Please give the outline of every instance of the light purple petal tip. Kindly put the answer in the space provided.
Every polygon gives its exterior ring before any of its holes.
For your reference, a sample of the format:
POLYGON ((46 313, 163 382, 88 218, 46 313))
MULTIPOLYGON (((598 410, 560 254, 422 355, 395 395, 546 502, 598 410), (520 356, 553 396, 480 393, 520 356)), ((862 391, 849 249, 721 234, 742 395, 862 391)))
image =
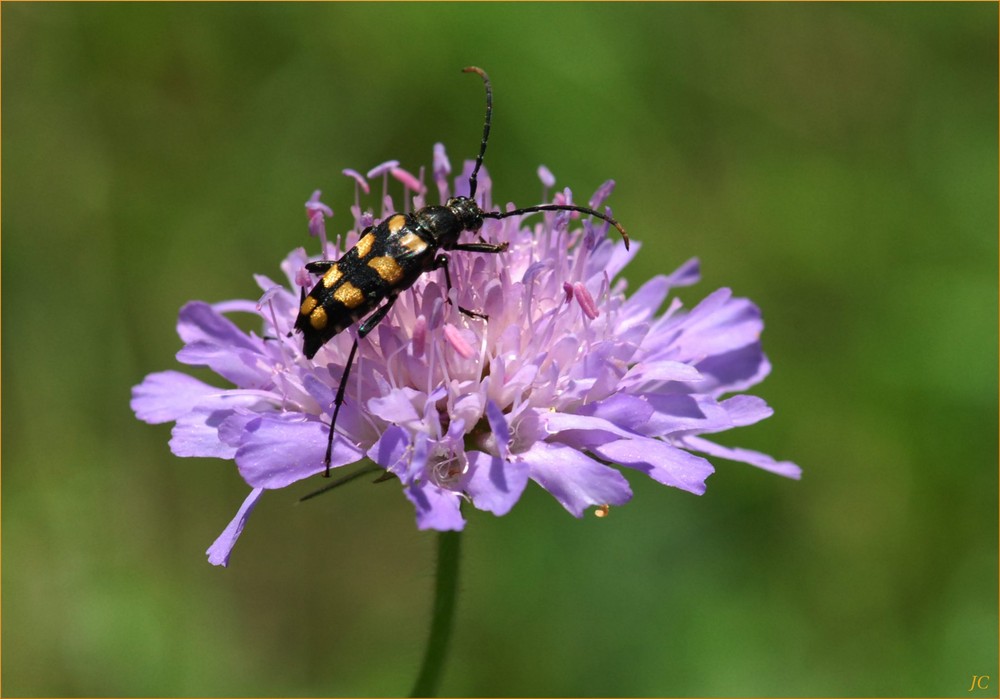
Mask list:
POLYGON ((554 186, 556 179, 552 172, 544 165, 540 165, 537 170, 537 174, 544 187, 549 188, 554 186))
POLYGON ((285 288, 277 284, 266 289, 257 302, 256 309, 258 312, 263 310, 267 306, 269 302, 275 299, 281 294, 285 293, 285 288))
POLYGON ((375 416, 393 425, 413 423, 419 420, 420 416, 414 404, 420 393, 411 387, 387 390, 382 396, 374 397, 367 401, 367 408, 375 416))
POLYGON ((615 181, 610 179, 602 184, 595 192, 588 204, 590 208, 597 210, 610 195, 613 191, 615 186, 615 181))
POLYGON ((243 349, 255 352, 260 348, 259 341, 253 340, 233 323, 218 312, 212 305, 199 301, 192 301, 183 306, 179 313, 177 327, 178 334, 184 342, 189 344, 203 341, 211 344, 225 346, 231 349, 243 349))
POLYGON ((403 474, 406 470, 406 458, 410 442, 409 433, 401 427, 393 425, 386 429, 374 446, 368 451, 367 456, 373 461, 392 473, 403 474))
POLYGON ((642 385, 648 382, 666 382, 670 381, 689 382, 698 382, 703 378, 698 369, 686 363, 668 360, 659 360, 637 363, 627 372, 621 383, 621 387, 634 387, 642 385))
POLYGON ((206 552, 209 562, 213 565, 227 567, 233 549, 243 530, 247 520, 264 491, 264 488, 254 488, 244 501, 236 515, 206 552))
POLYGON ((376 166, 367 172, 367 178, 373 179, 386 173, 399 166, 399 160, 388 160, 376 166))
POLYGON ((530 466, 530 476, 554 497, 574 516, 581 517, 588 506, 610 505, 622 505, 630 500, 632 493, 627 481, 618 471, 603 465, 571 447, 539 441, 519 457, 530 466))
POLYGON ((406 487, 404 493, 415 507, 418 529, 423 530, 431 529, 441 531, 461 531, 464 527, 465 521, 460 512, 460 496, 456 493, 425 482, 406 487))
POLYGON ((185 415, 178 417, 172 430, 169 445, 173 454, 179 457, 194 457, 232 459, 236 451, 235 447, 224 442, 220 434, 220 426, 235 413, 231 410, 222 410, 211 407, 202 407, 198 406, 185 415))
POLYGON ((556 181, 556 176, 551 173, 553 172, 543 165, 538 165, 538 179, 542 180, 542 185, 546 187, 551 187, 555 185, 556 181))
POLYGON ((521 461, 509 461, 477 451, 468 452, 470 474, 463 486, 477 508, 501 516, 507 513, 519 499, 527 483, 529 476, 529 465, 521 461))
POLYGON ((433 171, 436 179, 446 177, 451 174, 451 165, 444 147, 443 143, 436 143, 433 148, 433 171))
POLYGON ((713 466, 706 460, 658 440, 643 438, 635 438, 607 443, 593 448, 594 453, 612 462, 644 472, 659 483, 681 489, 699 495, 703 494, 706 489, 705 481, 714 471, 713 466))
POLYGON ((358 186, 363 190, 365 194, 370 194, 370 187, 365 177, 355 170, 347 168, 341 171, 343 175, 353 178, 358 186))
POLYGON ((773 473, 794 479, 800 479, 802 474, 801 467, 789 461, 778 461, 768 455, 748 449, 725 447, 699 437, 688 436, 683 438, 684 445, 694 450, 714 456, 731 460, 743 462, 773 473))
POLYGON ((506 419, 501 409, 493 400, 488 400, 486 406, 486 414, 488 422, 497 444, 501 456, 506 457, 508 452, 510 437, 510 429, 506 419))
POLYGON ((307 214, 311 216, 315 213, 323 215, 327 217, 332 217, 334 213, 332 208, 325 204, 320 200, 321 194, 321 190, 315 190, 310 199, 304 204, 307 210, 307 214))
POLYGON ((220 393, 222 389, 211 386, 183 373, 172 371, 152 373, 132 389, 132 397, 130 405, 137 418, 150 424, 157 424, 175 420, 188 412, 198 403, 206 397, 220 393))
POLYGON ((670 288, 691 286, 700 280, 700 261, 696 256, 688 260, 667 277, 670 288))
POLYGON ((763 399, 752 395, 740 394, 729 398, 721 402, 720 406, 724 409, 730 418, 733 426, 745 426, 754 424, 773 415, 774 411, 763 399))

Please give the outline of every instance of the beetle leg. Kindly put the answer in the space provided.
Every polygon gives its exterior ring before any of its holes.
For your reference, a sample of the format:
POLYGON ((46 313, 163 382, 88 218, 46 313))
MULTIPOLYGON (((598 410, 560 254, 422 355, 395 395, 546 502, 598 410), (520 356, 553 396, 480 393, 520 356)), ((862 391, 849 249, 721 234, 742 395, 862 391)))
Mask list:
POLYGON ((498 244, 484 242, 480 243, 474 243, 458 244, 450 249, 460 251, 486 253, 501 253, 506 251, 510 245, 506 242, 498 244))
POLYGON ((324 461, 325 465, 324 477, 330 476, 333 443, 337 418, 343 402, 347 384, 358 346, 358 342, 371 332, 387 314, 396 300, 397 296, 393 295, 385 303, 369 316, 359 328, 357 337, 354 341, 338 387, 334 402, 334 409, 331 421, 327 447, 324 461))
POLYGON ((313 274, 322 274, 329 270, 336 263, 335 261, 321 260, 306 263, 305 268, 307 271, 313 274))
MULTIPOLYGON (((435 258, 434 265, 435 270, 439 268, 444 270, 447 290, 446 299, 450 305, 452 302, 450 296, 452 285, 448 264, 449 260, 448 256, 444 254, 440 254, 435 258)), ((466 316, 484 320, 489 320, 487 315, 458 306, 459 311, 466 316)))

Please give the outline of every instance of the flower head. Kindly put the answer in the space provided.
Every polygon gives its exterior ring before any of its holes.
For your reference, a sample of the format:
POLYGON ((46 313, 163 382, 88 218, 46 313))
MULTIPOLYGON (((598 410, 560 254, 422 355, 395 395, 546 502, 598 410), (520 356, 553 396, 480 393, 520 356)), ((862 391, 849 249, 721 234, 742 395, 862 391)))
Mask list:
MULTIPOLYGON (((608 226, 565 211, 486 221, 480 235, 491 243, 510 243, 502 256, 457 252, 450 254, 451 300, 439 272, 424 275, 359 346, 333 442, 332 466, 339 467, 367 457, 399 479, 421 529, 455 530, 463 528, 462 501, 500 516, 509 511, 532 480, 578 518, 590 506, 624 505, 631 497, 630 485, 614 464, 642 472, 661 483, 701 495, 713 467, 701 454, 742 461, 796 479, 801 469, 753 451, 719 446, 703 436, 756 422, 773 412, 762 399, 740 393, 763 379, 771 368, 760 347, 761 317, 756 305, 721 288, 687 311, 669 291, 698 282, 698 260, 687 261, 671 274, 654 277, 629 297, 618 275, 639 249, 608 237, 608 226), (485 314, 488 321, 461 314, 459 306, 485 314)), ((133 390, 132 406, 138 418, 151 423, 175 421, 170 447, 176 455, 233 459, 251 491, 236 516, 208 551, 211 563, 225 565, 246 520, 261 495, 324 471, 324 457, 334 398, 357 328, 335 335, 310 361, 303 355, 300 336, 288 337, 299 306, 300 289, 312 283, 304 265, 312 259, 337 259, 377 217, 352 206, 355 225, 342 242, 325 242, 322 217, 332 214, 315 193, 306 205, 311 230, 323 239, 323 255, 312 258, 298 248, 283 261, 284 285, 258 274, 260 301, 192 302, 181 308, 177 329, 185 346, 176 355, 180 363, 207 366, 234 387, 220 389, 176 371, 151 374, 133 390), (243 332, 225 316, 239 312, 255 314, 262 324, 261 335, 243 332)), ((404 184, 416 207, 423 206, 424 184, 393 161, 369 171, 368 178, 383 180, 381 219, 393 211, 387 175, 404 184)), ((442 147, 436 145, 433 172, 440 198, 467 193, 471 161, 450 188, 451 167, 442 147)), ((490 209, 490 179, 481 171, 477 201, 490 209)), ((599 208, 614 186, 608 181, 588 202, 599 208)), ((345 172, 368 194, 367 179, 352 170, 345 172)), ((546 191, 556 179, 543 167, 538 173, 546 191)), ((557 203, 572 202, 571 190, 555 193, 557 203)))

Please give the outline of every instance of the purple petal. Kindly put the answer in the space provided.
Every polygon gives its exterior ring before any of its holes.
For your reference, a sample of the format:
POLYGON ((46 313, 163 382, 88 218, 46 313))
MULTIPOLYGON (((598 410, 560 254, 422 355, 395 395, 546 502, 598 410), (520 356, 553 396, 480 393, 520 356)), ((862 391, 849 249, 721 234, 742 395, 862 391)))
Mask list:
MULTIPOLYGON (((277 413, 258 417, 248 422, 235 458, 242 477, 252 486, 277 489, 324 471, 324 459, 329 431, 329 426, 318 420, 306 419, 299 413, 277 413)), ((331 458, 331 467, 337 467, 362 459, 363 453, 339 434, 335 436, 331 458)))
POLYGON ((257 316, 259 310, 255 301, 244 299, 235 299, 209 304, 216 313, 224 315, 230 313, 248 313, 257 316))
POLYGON ((294 281, 294 285, 298 287, 309 287, 314 283, 308 271, 304 267, 300 267, 295 274, 294 281))
POLYGON ((665 393, 663 394, 644 394, 644 398, 654 408, 654 413, 642 432, 648 436, 666 436, 681 432, 704 432, 728 429, 733 426, 731 417, 718 403, 713 397, 694 394, 678 393, 665 393))
POLYGON ((734 396, 721 402, 721 407, 726 411, 730 418, 733 426, 745 426, 754 424, 772 415, 774 411, 763 399, 755 396, 742 394, 734 396))
POLYGON ((667 277, 670 288, 683 287, 692 285, 700 281, 700 260, 696 256, 688 260, 684 263, 676 270, 667 277))
POLYGON ((234 412, 221 423, 218 427, 218 435, 219 441, 234 448, 234 452, 233 456, 235 457, 235 449, 237 449, 242 441, 247 424, 258 417, 256 413, 242 412, 234 412))
POLYGON ((739 448, 725 447, 695 436, 688 436, 683 438, 683 443, 691 449, 722 458, 747 463, 773 473, 795 479, 800 479, 802 471, 800 467, 790 461, 778 461, 767 455, 755 451, 739 448))
POLYGON ((730 299, 728 289, 720 289, 705 299, 682 321, 683 331, 677 341, 685 358, 689 357, 698 359, 723 353, 758 342, 763 328, 760 311, 757 306, 745 299, 730 299))
POLYGON ((224 567, 228 566, 229 559, 233 548, 242 532, 247 519, 253 510, 264 491, 264 488, 254 488, 246 498, 233 519, 206 552, 210 564, 224 567))
POLYGON ((425 432, 420 432, 415 435, 413 446, 406 472, 398 475, 403 483, 408 484, 419 482, 423 476, 428 462, 429 448, 429 435, 425 432))
POLYGON ((321 194, 321 190, 315 190, 309 200, 305 204, 308 213, 318 212, 328 217, 332 217, 334 214, 332 208, 320 201, 321 194))
POLYGON ((688 314, 684 321, 689 331, 700 324, 710 320, 732 297, 732 292, 730 288, 722 287, 712 292, 698 303, 688 314))
MULTIPOLYGON (((545 430, 550 435, 561 435, 568 431, 585 431, 585 443, 591 443, 591 441, 607 441, 614 438, 630 438, 634 435, 613 422, 602 418, 577 414, 546 411, 540 414, 539 419, 545 430)), ((565 441, 564 437, 560 436, 559 441, 565 441)))
POLYGON ((175 455, 182 457, 206 457, 232 459, 240 442, 246 424, 262 411, 270 411, 274 409, 270 402, 255 392, 231 391, 206 399, 178 420, 171 433, 170 448, 175 455))
POLYGON ((187 345, 177 352, 176 357, 179 362, 187 365, 208 367, 240 388, 268 388, 271 384, 271 376, 261 361, 263 357, 258 353, 206 342, 198 341, 187 345))
POLYGON ((455 185, 455 196, 468 196, 469 192, 469 180, 474 166, 474 162, 469 160, 463 161, 463 168, 461 174, 456 178, 455 185))
POLYGON ((745 390, 757 384, 769 374, 771 365, 762 351, 759 342, 724 353, 709 357, 696 365, 698 369, 707 379, 696 384, 691 389, 705 393, 718 394, 745 390))
POLYGON ((416 389, 406 387, 390 390, 383 395, 371 398, 367 402, 367 408, 371 414, 389 423, 404 424, 415 422, 419 420, 420 416, 413 404, 413 399, 421 395, 416 389))
POLYGON ((202 457, 232 459, 237 449, 220 438, 220 427, 229 418, 234 415, 234 410, 220 409, 213 406, 199 406, 183 416, 179 417, 171 433, 169 444, 171 450, 177 457, 202 457))
POLYGON ((378 165, 368 171, 367 176, 369 179, 373 179, 391 170, 399 165, 399 160, 389 160, 378 165))
MULTIPOLYGON (((280 296, 288 294, 284 292, 284 287, 277 285, 272 285, 265 288, 263 293, 257 302, 256 309, 259 312, 266 306, 280 296)), ((255 275, 255 280, 261 281, 265 278, 259 275, 255 275)))
POLYGON ((182 307, 179 313, 177 328, 178 334, 185 343, 205 342, 211 344, 220 345, 235 349, 243 349, 255 352, 260 351, 260 342, 253 340, 233 323, 218 312, 209 304, 199 301, 193 301, 182 307))
POLYGON ((444 146, 440 143, 435 143, 433 150, 433 176, 439 192, 441 203, 444 203, 448 197, 449 189, 447 177, 451 172, 451 165, 446 153, 444 146))
POLYGON ((659 483, 678 488, 700 495, 706 491, 705 479, 715 471, 708 461, 656 439, 642 438, 632 438, 607 443, 591 448, 594 453, 612 462, 644 472, 659 483))
POLYGON ((325 241, 325 218, 334 216, 334 212, 330 207, 320 201, 321 191, 316 189, 311 197, 305 204, 308 221, 309 233, 314 237, 322 237, 325 241))
POLYGON ((595 192, 588 203, 590 208, 597 210, 610 195, 613 191, 615 186, 615 180, 609 179, 602 184, 595 192))
POLYGON ((511 436, 509 426, 503 413, 499 406, 492 400, 488 400, 486 406, 486 415, 488 422, 497 444, 501 456, 506 457, 508 453, 508 449, 511 436))
POLYGON ((626 300, 621 309, 621 319, 618 327, 623 329, 648 320, 658 311, 666 297, 670 287, 670 283, 668 277, 660 275, 651 279, 644 284, 626 300))
POLYGON ((376 443, 367 453, 368 458, 392 473, 403 474, 406 470, 406 458, 410 441, 408 432, 400 427, 394 425, 387 428, 376 443))
POLYGON ((441 143, 436 143, 433 147, 433 170, 435 178, 446 178, 451 172, 451 165, 446 153, 445 146, 441 143))
POLYGON ((586 507, 594 505, 621 505, 629 501, 632 494, 627 481, 618 471, 601 464, 575 449, 562 445, 539 442, 518 457, 530 466, 530 478, 536 481, 576 517, 581 517, 586 507))
POLYGON ((621 382, 621 388, 633 388, 648 382, 659 382, 672 381, 699 382, 703 377, 695 367, 682 362, 666 360, 640 362, 627 371, 621 382))
POLYGON ((613 279, 638 254, 642 247, 641 241, 633 240, 628 250, 622 240, 613 241, 602 238, 599 245, 587 261, 584 275, 588 280, 596 276, 600 279, 606 278, 613 279))
POLYGON ((166 371, 151 374, 145 377, 143 381, 132 389, 131 409, 135 412, 137 418, 150 424, 156 424, 173 421, 190 410, 205 397, 219 394, 224 390, 209 385, 185 374, 174 371, 166 371))
POLYGON ((552 172, 545 165, 540 165, 537 170, 537 174, 544 187, 549 188, 554 186, 556 179, 552 172))
POLYGON ((489 511, 498 517, 506 514, 519 499, 528 481, 529 467, 527 463, 520 461, 509 461, 477 451, 470 451, 467 455, 470 470, 468 478, 463 485, 463 489, 471 498, 475 506, 479 509, 489 511))
POLYGON ((364 192, 366 194, 370 194, 370 188, 368 182, 361 174, 350 168, 342 170, 343 175, 353 178, 357 184, 364 192))
POLYGON ((602 419, 632 432, 640 430, 647 423, 654 413, 654 408, 648 401, 638 397, 622 393, 617 393, 600 402, 592 403, 582 407, 578 414, 602 419))
POLYGON ((435 485, 423 481, 419 483, 412 484, 404 489, 405 496, 415 505, 418 530, 432 529, 440 531, 461 531, 464 527, 465 521, 460 512, 460 497, 457 493, 443 489, 435 485))
POLYGON ((177 329, 180 336, 188 344, 176 354, 178 360, 189 365, 207 366, 220 375, 242 388, 260 388, 269 385, 271 377, 261 339, 251 338, 211 306, 202 302, 192 302, 185 305, 180 311, 177 329))

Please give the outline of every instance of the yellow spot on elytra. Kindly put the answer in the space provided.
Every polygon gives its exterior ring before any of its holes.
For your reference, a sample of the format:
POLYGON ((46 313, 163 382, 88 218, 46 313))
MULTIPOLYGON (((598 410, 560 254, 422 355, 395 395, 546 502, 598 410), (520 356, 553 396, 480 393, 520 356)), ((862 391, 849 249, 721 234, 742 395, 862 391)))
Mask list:
POLYGON ((318 302, 317 299, 311 296, 307 296, 301 305, 300 310, 300 315, 309 315, 316 306, 318 302))
POLYGON ((363 259, 368 256, 375 241, 375 237, 373 233, 368 233, 359 240, 355 247, 357 251, 359 258, 363 259))
POLYGON ((323 275, 322 280, 324 287, 329 288, 336 284, 342 276, 342 272, 340 271, 338 266, 335 264, 323 275))
POLYGON ((391 285, 395 285, 403 275, 403 269, 394 258, 387 256, 381 256, 370 259, 367 264, 378 273, 382 280, 391 285))
POLYGON ((361 291, 354 285, 350 282, 344 282, 334 293, 334 298, 348 308, 353 309, 362 303, 364 297, 361 291))
POLYGON ((312 312, 309 317, 310 324, 314 329, 319 330, 323 329, 326 325, 328 320, 326 312, 324 308, 321 306, 315 308, 312 312))
POLYGON ((407 232, 399 241, 402 246, 407 249, 413 254, 418 254, 426 250, 427 244, 423 239, 411 232, 407 232))
POLYGON ((388 222, 389 233, 396 234, 405 226, 405 216, 401 214, 397 214, 390 218, 388 222))

